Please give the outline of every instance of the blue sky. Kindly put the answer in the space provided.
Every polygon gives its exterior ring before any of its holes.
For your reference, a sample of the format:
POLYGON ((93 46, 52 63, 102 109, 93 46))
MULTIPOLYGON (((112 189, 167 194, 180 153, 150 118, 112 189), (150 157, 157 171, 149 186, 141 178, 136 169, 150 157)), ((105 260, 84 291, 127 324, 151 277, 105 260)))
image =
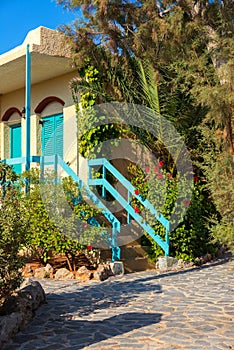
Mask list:
POLYGON ((72 22, 75 18, 75 15, 62 8, 64 7, 56 5, 56 0, 0 0, 0 54, 1 54, 21 44, 29 31, 36 28, 41 25, 55 30, 59 25, 72 22))

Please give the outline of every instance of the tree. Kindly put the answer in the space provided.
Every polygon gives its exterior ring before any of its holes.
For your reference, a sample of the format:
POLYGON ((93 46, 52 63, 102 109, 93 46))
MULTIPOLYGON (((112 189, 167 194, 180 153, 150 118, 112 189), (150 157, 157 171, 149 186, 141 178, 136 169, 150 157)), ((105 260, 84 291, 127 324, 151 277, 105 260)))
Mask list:
POLYGON ((83 17, 75 26, 64 26, 63 30, 69 35, 73 44, 74 59, 78 66, 82 66, 83 58, 88 57, 94 67, 98 67, 104 91, 114 100, 120 101, 125 100, 137 103, 145 100, 137 91, 142 91, 138 83, 136 72, 137 60, 141 58, 150 61, 159 87, 159 98, 161 113, 172 121, 184 137, 194 162, 195 173, 204 177, 217 209, 225 223, 223 236, 225 239, 225 227, 229 225, 228 233, 233 230, 233 216, 231 208, 233 201, 233 172, 234 154, 233 131, 234 124, 233 107, 233 59, 234 9, 232 0, 197 1, 189 0, 167 1, 161 2, 153 0, 141 1, 100 1, 58 0, 58 3, 71 9, 80 9, 83 17))

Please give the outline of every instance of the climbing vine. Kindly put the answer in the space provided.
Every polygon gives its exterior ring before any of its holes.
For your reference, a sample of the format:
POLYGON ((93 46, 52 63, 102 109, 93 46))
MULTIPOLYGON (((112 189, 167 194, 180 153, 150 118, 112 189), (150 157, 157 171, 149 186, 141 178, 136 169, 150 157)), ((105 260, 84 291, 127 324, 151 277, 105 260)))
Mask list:
POLYGON ((93 105, 108 101, 108 96, 103 91, 103 84, 100 79, 98 69, 90 64, 89 60, 86 61, 83 68, 79 70, 80 80, 73 82, 72 86, 74 101, 75 99, 77 113, 78 135, 78 151, 83 157, 88 158, 94 157, 95 152, 100 152, 102 147, 101 143, 108 140, 115 140, 119 138, 121 133, 121 128, 117 127, 113 124, 109 124, 105 123, 105 116, 98 116, 93 105))

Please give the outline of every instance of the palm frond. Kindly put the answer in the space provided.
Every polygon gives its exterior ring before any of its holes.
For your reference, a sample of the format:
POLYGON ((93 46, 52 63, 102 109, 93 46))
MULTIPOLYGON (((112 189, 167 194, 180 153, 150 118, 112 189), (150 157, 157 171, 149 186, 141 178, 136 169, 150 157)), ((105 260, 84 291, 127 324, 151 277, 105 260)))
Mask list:
POLYGON ((160 107, 159 102, 158 89, 157 84, 154 78, 155 74, 155 72, 150 64, 150 63, 145 60, 137 60, 138 70, 139 84, 142 96, 142 100, 145 101, 148 106, 149 107, 154 110, 158 113, 160 114, 160 107))

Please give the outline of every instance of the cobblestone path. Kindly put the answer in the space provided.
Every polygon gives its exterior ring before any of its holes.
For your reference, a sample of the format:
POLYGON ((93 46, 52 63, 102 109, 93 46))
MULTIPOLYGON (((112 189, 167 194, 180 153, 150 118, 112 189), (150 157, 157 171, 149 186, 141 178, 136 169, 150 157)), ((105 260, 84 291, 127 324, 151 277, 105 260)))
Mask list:
POLYGON ((19 333, 14 339, 7 344, 6 350, 26 350, 49 349, 54 350, 67 349, 71 350, 86 349, 108 350, 123 349, 142 349, 147 350, 168 349, 205 350, 234 349, 234 260, 229 260, 203 266, 203 267, 180 272, 159 274, 154 271, 124 275, 122 278, 115 278, 102 282, 79 283, 74 281, 61 281, 39 280, 47 294, 47 303, 38 310, 36 316, 23 332, 19 333))

